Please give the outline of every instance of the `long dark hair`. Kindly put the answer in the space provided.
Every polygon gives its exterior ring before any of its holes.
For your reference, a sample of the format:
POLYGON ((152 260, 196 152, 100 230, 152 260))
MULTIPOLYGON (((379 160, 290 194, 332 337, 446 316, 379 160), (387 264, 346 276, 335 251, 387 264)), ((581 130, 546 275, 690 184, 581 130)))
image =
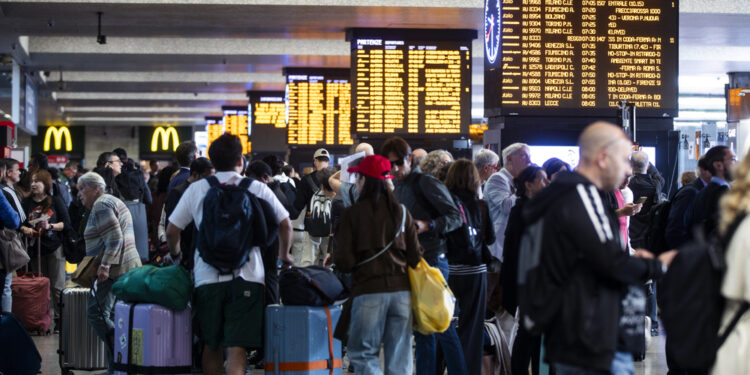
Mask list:
POLYGON ((386 186, 386 181, 384 180, 375 178, 360 174, 361 178, 365 179, 362 190, 359 195, 359 202, 369 201, 374 211, 376 209, 381 200, 385 200, 387 208, 391 214, 391 217, 395 217, 397 213, 400 214, 399 203, 392 191, 386 186))
POLYGON ((539 171, 543 171, 544 169, 535 164, 531 164, 523 170, 521 172, 513 181, 516 188, 516 196, 526 198, 526 182, 533 183, 536 179, 538 175, 539 171))

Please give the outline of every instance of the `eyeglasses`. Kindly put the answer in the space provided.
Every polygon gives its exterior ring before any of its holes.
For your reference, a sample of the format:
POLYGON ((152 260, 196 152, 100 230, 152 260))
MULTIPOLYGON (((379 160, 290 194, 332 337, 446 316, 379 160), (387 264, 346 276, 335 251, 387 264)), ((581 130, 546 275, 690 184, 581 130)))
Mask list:
POLYGON ((404 166, 405 162, 405 158, 401 158, 394 161, 390 161, 391 164, 395 166, 401 167, 404 166))

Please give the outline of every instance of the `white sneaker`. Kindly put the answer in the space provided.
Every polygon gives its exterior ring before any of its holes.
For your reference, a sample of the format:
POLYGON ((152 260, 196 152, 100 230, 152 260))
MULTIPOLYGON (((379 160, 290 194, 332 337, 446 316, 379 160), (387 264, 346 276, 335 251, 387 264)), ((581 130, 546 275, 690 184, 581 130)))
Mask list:
POLYGON ((651 331, 651 327, 652 323, 650 317, 646 316, 645 319, 645 330, 644 335, 645 333, 645 339, 646 351, 647 351, 650 345, 652 340, 651 331))

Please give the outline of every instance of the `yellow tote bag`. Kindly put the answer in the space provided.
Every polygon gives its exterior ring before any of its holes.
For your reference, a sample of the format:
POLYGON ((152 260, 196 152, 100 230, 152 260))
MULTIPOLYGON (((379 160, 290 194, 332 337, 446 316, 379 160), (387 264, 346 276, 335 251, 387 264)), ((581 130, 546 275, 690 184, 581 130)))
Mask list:
POLYGON ((454 312, 455 298, 453 294, 439 269, 432 267, 422 258, 416 268, 407 267, 411 286, 411 293, 412 309, 414 317, 414 329, 421 333, 426 335, 434 333, 443 332, 448 329, 454 312))

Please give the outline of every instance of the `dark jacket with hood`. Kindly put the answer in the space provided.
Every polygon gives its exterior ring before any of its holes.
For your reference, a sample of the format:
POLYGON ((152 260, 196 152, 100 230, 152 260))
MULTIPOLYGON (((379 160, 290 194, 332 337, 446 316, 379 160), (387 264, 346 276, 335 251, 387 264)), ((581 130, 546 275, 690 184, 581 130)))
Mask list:
POLYGON ((610 371, 613 356, 618 346, 621 305, 627 292, 627 285, 641 285, 651 278, 659 278, 662 273, 661 263, 656 260, 633 258, 623 251, 617 217, 613 210, 602 203, 601 192, 590 181, 580 174, 563 172, 556 180, 526 204, 523 213, 523 219, 528 225, 542 223, 542 253, 540 266, 545 275, 544 291, 537 291, 550 296, 549 304, 556 312, 545 332, 546 360, 551 363, 558 363, 605 371, 610 371))

